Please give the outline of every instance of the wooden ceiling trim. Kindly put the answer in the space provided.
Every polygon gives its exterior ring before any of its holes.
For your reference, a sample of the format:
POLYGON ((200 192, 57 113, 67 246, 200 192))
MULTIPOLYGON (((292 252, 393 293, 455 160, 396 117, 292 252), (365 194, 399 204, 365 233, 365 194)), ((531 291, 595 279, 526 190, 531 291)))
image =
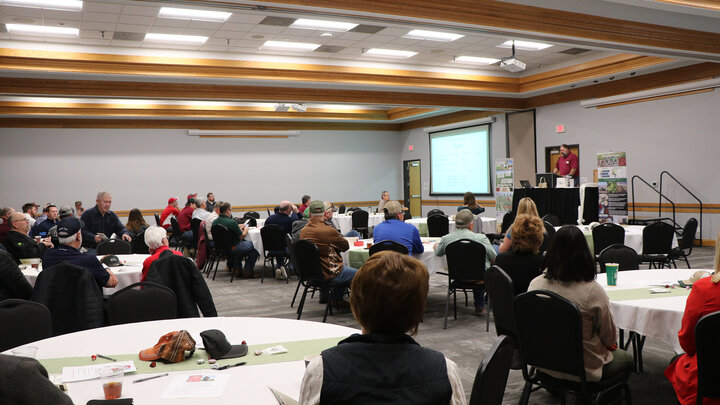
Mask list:
MULTIPOLYGON (((98 109, 158 109, 184 111, 218 111, 241 112, 275 112, 274 107, 250 106, 224 105, 182 104, 171 104, 153 103, 149 99, 147 103, 123 103, 121 99, 110 103, 69 103, 59 102, 63 99, 58 97, 58 102, 44 101, 0 101, 0 107, 59 108, 73 109, 77 108, 98 109)), ((291 111, 286 112, 289 114, 301 115, 309 113, 340 114, 353 114, 387 118, 388 110, 376 109, 355 109, 333 108, 307 108, 307 112, 291 111)))
POLYGON ((501 30, 524 31, 573 38, 581 38, 608 43, 614 43, 715 54, 720 54, 720 34, 598 16, 491 0, 455 0, 451 2, 438 2, 434 0, 380 0, 376 1, 356 0, 344 0, 340 2, 333 0, 268 0, 267 3, 346 10, 383 15, 467 24, 474 26, 491 27, 501 30))
POLYGON ((425 108, 395 108, 387 111, 387 116, 389 120, 394 120, 432 113, 439 111, 439 109, 425 108))
POLYGON ((720 2, 717 0, 651 0, 654 1, 669 4, 682 6, 686 7, 699 8, 716 11, 720 11, 720 2))
POLYGON ((483 118, 498 114, 498 111, 481 111, 465 110, 456 112, 407 122, 399 125, 401 130, 405 130, 449 124, 483 118))
POLYGON ((315 102, 430 107, 457 107, 468 108, 517 109, 524 107, 523 99, 513 98, 464 95, 452 95, 405 92, 307 88, 251 86, 199 84, 182 83, 104 81, 45 79, 0 77, 0 94, 37 96, 42 95, 57 95, 81 97, 126 97, 155 99, 168 98, 178 99, 283 102, 315 102))

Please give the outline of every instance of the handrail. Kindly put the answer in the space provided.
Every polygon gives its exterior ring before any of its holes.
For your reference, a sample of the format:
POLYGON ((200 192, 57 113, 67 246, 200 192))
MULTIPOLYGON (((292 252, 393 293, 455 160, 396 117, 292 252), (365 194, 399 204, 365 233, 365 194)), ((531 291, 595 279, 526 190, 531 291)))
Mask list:
MULTIPOLYGON (((703 204, 701 200, 676 178, 672 174, 665 170, 660 173, 659 190, 662 193, 663 183, 663 175, 666 174, 670 177, 689 194, 695 199, 697 200, 700 206, 699 220, 700 242, 700 246, 702 246, 702 222, 703 204)), ((659 217, 662 208, 659 203, 659 217)), ((675 219, 673 216, 673 222, 675 219)))
POLYGON ((649 187, 650 189, 659 194, 660 197, 664 198, 672 205, 673 219, 673 223, 675 223, 675 203, 666 196, 656 189, 650 184, 641 177, 637 175, 634 175, 631 180, 632 190, 633 216, 633 221, 636 221, 635 214, 635 202, 634 193, 635 189, 634 184, 635 179, 637 178, 649 187))

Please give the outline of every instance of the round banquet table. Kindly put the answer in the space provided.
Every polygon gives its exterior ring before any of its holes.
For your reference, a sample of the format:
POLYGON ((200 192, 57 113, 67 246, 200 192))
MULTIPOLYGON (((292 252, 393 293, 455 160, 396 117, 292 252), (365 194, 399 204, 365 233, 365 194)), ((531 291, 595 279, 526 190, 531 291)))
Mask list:
POLYGON ((636 332, 642 335, 658 339, 670 344, 677 354, 683 352, 678 340, 678 336, 689 290, 677 286, 678 280, 687 280, 696 270, 714 271, 706 269, 653 269, 649 270, 631 270, 618 272, 617 286, 607 286, 607 279, 604 273, 598 274, 597 280, 604 288, 610 299, 610 308, 613 314, 616 325, 620 328, 636 332), (662 288, 669 293, 650 293, 649 288, 662 288), (675 288, 665 288, 666 285, 675 285, 675 288))
MULTIPOLYGON (((642 234, 644 226, 642 225, 621 225, 625 230, 625 245, 634 249, 639 254, 641 255, 643 246, 642 234)), ((574 225, 579 227, 583 231, 591 251, 594 251, 594 246, 593 242, 592 231, 589 226, 582 226, 574 225)), ((673 234, 672 248, 678 247, 677 237, 673 234)), ((556 230, 560 229, 559 225, 558 227, 555 227, 556 230)))
MULTIPOLYGON (((114 288, 103 288, 103 295, 108 296, 113 294, 123 288, 140 281, 142 276, 142 268, 144 260, 151 255, 145 254, 127 254, 123 255, 117 255, 124 266, 110 267, 110 270, 115 274, 119 284, 114 288)), ((22 268, 22 273, 33 287, 39 274, 42 270, 42 265, 37 269, 23 265, 22 268)), ((99 255, 97 259, 101 259, 105 255, 99 255)))
MULTIPOLYGON (((475 233, 481 233, 485 234, 490 233, 496 233, 496 228, 497 220, 494 218, 475 216, 473 229, 475 233)), ((421 236, 429 236, 427 225, 427 218, 423 217, 421 218, 412 218, 404 222, 409 223, 418 228, 421 236)), ((456 225, 451 216, 448 223, 449 227, 449 233, 456 231, 456 225)))
MULTIPOLYGON (((133 360, 138 370, 138 374, 126 374, 123 379, 122 398, 133 397, 135 405, 190 404, 195 405, 210 404, 214 405, 231 404, 278 404, 268 386, 298 400, 304 368, 303 357, 308 354, 316 354, 327 348, 335 346, 337 342, 359 330, 337 325, 286 319, 239 317, 218 317, 214 318, 192 318, 145 322, 98 328, 54 337, 27 344, 38 348, 37 358, 48 370, 53 380, 58 380, 64 365, 81 366, 112 362, 98 358, 94 363, 89 356, 98 353, 115 358, 119 361, 133 360), (208 329, 220 329, 232 344, 239 344, 245 339, 249 347, 248 355, 241 358, 219 360, 218 364, 223 365, 246 361, 247 365, 221 370, 212 370, 207 362, 201 365, 195 363, 198 358, 208 359, 205 350, 196 350, 192 358, 176 364, 166 364, 159 361, 154 369, 149 368, 148 362, 140 361, 136 355, 142 350, 154 346, 160 337, 168 332, 186 329, 196 341, 198 348, 202 346, 201 332, 208 329), (176 375, 187 376, 201 374, 226 374, 231 376, 220 397, 210 398, 162 398, 163 392, 176 375), (289 352, 282 354, 256 356, 252 353, 281 343, 289 352), (135 384, 133 380, 165 372, 171 375, 135 384)), ((68 394, 76 404, 85 404, 88 400, 104 398, 100 381, 95 380, 68 383, 68 394)))
MULTIPOLYGON (((333 216, 332 221, 335 226, 340 229, 340 233, 344 235, 352 229, 352 217, 346 214, 342 214, 334 213, 333 216)), ((384 214, 370 214, 368 218, 368 227, 372 227, 384 221, 384 214)))
MULTIPOLYGON (((424 263, 428 269, 429 275, 447 268, 447 263, 446 256, 439 257, 435 255, 433 248, 434 244, 441 239, 439 238, 420 237, 423 243, 424 252, 419 254, 413 254, 412 256, 424 263)), ((362 239, 362 246, 354 246, 352 243, 349 250, 341 253, 344 264, 350 267, 358 269, 369 259, 369 249, 366 247, 368 242, 372 243, 373 239, 362 239)))

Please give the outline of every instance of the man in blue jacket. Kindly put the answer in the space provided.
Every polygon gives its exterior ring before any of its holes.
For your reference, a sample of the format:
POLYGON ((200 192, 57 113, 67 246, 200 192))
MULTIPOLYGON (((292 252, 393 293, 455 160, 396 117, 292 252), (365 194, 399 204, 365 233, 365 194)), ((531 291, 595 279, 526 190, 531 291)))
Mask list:
POLYGON ((375 226, 373 232, 373 237, 374 243, 386 240, 391 240, 399 243, 407 247, 409 253, 424 253, 424 248, 420 238, 418 229, 412 225, 404 222, 404 215, 402 207, 398 201, 390 201, 384 205, 385 217, 385 221, 375 226))

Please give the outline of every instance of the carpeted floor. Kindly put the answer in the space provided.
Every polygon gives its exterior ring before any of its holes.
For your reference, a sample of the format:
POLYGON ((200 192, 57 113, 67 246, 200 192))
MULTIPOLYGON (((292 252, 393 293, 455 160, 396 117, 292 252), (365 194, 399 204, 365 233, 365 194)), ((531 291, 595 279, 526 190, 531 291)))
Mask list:
MULTIPOLYGON (((470 296, 470 306, 466 307, 458 302, 458 320, 452 319, 452 306, 447 330, 442 328, 444 316, 447 277, 435 274, 430 277, 430 289, 425 317, 416 338, 421 345, 440 351, 459 365, 464 388, 468 400, 477 368, 496 337, 491 317, 489 333, 485 331, 486 317, 475 315, 470 296)), ((259 279, 237 279, 231 284, 229 273, 219 270, 216 281, 207 280, 220 316, 257 316, 295 319, 295 309, 289 306, 297 284, 295 277, 288 283, 267 277, 262 285, 259 279)), ((669 345, 661 341, 647 339, 643 353, 644 359, 644 373, 631 376, 630 383, 634 405, 676 404, 676 400, 671 386, 662 373, 674 353, 669 345)), ((511 371, 505 393, 503 404, 517 404, 524 383, 521 371, 511 371)), ((713 266, 714 248, 704 247, 693 250, 690 261, 693 268, 709 268, 713 266)), ((307 301, 302 319, 321 322, 324 308, 315 298, 307 301)), ((359 328, 349 310, 340 310, 328 318, 328 322, 351 327, 359 328)), ((530 404, 554 404, 560 402, 559 398, 553 397, 542 390, 532 394, 530 404)), ((677 262, 679 267, 686 267, 684 263, 677 262)))

